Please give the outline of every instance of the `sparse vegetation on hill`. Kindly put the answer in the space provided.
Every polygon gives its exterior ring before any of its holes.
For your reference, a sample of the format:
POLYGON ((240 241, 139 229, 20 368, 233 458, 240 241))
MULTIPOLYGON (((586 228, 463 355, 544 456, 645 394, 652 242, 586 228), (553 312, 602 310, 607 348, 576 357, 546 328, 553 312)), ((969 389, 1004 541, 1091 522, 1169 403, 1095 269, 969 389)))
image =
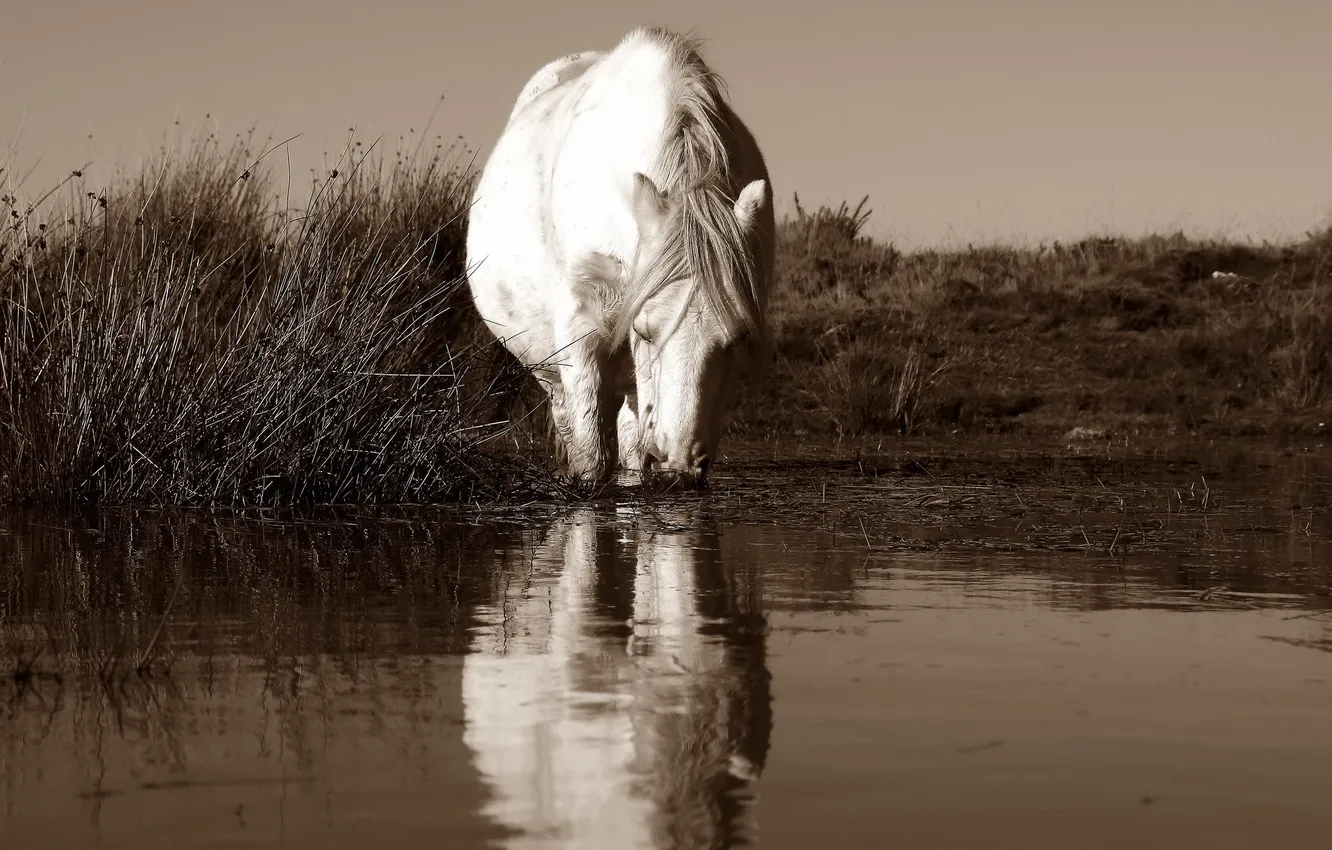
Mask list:
MULTIPOLYGON (((261 504, 438 500, 510 494, 534 481, 545 460, 544 414, 535 384, 479 323, 461 280, 467 201, 474 175, 454 147, 426 156, 351 155, 316 181, 308 209, 290 209, 252 139, 225 146, 210 137, 179 155, 162 155, 101 191, 87 192, 79 174, 34 204, 0 193, 0 500, 261 504), (495 424, 526 417, 518 429, 495 424)), ((777 350, 767 383, 747 391, 733 429, 737 436, 835 436, 982 430, 1060 432, 1078 426, 1115 431, 1320 432, 1332 406, 1332 230, 1281 247, 1200 243, 1178 235, 1135 239, 1092 239, 1031 249, 988 247, 906 253, 861 233, 869 213, 862 204, 798 212, 781 224, 774 314, 777 350)))
POLYGON ((1332 228, 1287 246, 1204 243, 1176 235, 1131 239, 1096 238, 1030 248, 988 246, 903 253, 861 234, 868 212, 861 206, 798 212, 780 226, 774 317, 778 350, 771 382, 751 401, 754 412, 736 427, 748 434, 869 434, 935 430, 1061 432, 1079 426, 1115 431, 1236 433, 1321 432, 1332 411, 1332 228))

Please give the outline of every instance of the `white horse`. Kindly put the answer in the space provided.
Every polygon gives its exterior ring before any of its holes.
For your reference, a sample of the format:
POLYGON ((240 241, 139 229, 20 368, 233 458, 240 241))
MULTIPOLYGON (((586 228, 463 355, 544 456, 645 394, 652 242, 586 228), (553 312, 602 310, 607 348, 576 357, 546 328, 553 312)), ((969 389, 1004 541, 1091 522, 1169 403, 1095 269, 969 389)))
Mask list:
POLYGON ((472 300, 493 333, 546 384, 558 437, 572 475, 601 481, 612 474, 617 460, 628 470, 666 471, 703 485, 727 423, 739 379, 768 343, 765 315, 774 257, 774 221, 771 185, 762 155, 752 135, 727 103, 721 79, 701 60, 697 41, 667 30, 639 27, 610 51, 570 54, 543 67, 525 85, 477 183, 466 240, 472 300))

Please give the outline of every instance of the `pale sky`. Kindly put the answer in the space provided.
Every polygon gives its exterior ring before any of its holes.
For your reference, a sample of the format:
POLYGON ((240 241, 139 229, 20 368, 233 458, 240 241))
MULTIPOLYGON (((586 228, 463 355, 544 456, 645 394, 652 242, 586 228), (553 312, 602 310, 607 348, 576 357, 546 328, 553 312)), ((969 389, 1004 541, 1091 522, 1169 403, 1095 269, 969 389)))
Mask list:
POLYGON ((289 149, 298 185, 307 184, 310 168, 341 149, 351 126, 367 142, 382 134, 387 144, 436 114, 431 129, 487 153, 521 86, 543 63, 568 52, 611 47, 631 27, 645 22, 692 30, 707 39, 705 57, 727 80, 733 103, 765 149, 782 213, 796 191, 806 206, 870 197, 870 232, 909 246, 991 240, 1029 240, 1169 228, 1212 235, 1279 237, 1332 223, 1332 8, 1330 0, 907 0, 874 4, 868 0, 658 0, 541 0, 4 0, 0 21, 0 162, 13 174, 37 166, 22 192, 30 197, 91 158, 95 177, 154 151, 178 118, 186 130, 202 127, 207 113, 225 134, 254 127, 276 141, 300 133, 289 149))

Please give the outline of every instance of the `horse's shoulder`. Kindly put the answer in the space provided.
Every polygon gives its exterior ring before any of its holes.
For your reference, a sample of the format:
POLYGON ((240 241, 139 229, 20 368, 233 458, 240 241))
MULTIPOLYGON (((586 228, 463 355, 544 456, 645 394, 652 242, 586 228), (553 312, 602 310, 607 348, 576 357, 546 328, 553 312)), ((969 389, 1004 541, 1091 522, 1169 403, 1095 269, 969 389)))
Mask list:
POLYGON ((584 51, 563 56, 548 63, 532 75, 518 97, 511 112, 511 119, 519 113, 528 105, 543 95, 563 84, 578 77, 604 55, 604 51, 584 51))

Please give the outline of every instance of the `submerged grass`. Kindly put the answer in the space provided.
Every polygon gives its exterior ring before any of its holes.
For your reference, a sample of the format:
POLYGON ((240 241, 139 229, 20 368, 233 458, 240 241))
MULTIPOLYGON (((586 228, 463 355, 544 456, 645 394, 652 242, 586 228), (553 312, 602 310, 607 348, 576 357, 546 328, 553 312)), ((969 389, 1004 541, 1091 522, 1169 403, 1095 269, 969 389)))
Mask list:
POLYGON ((164 153, 102 193, 85 192, 77 173, 62 188, 50 213, 6 195, 0 210, 9 221, 0 240, 0 499, 33 502, 135 502, 203 504, 418 501, 506 495, 536 473, 536 467, 490 449, 499 402, 518 393, 529 376, 503 354, 464 309, 463 233, 472 176, 462 150, 440 147, 433 156, 391 159, 354 149, 313 188, 308 209, 283 207, 261 150, 247 137, 227 147, 211 136, 180 154, 164 153))

